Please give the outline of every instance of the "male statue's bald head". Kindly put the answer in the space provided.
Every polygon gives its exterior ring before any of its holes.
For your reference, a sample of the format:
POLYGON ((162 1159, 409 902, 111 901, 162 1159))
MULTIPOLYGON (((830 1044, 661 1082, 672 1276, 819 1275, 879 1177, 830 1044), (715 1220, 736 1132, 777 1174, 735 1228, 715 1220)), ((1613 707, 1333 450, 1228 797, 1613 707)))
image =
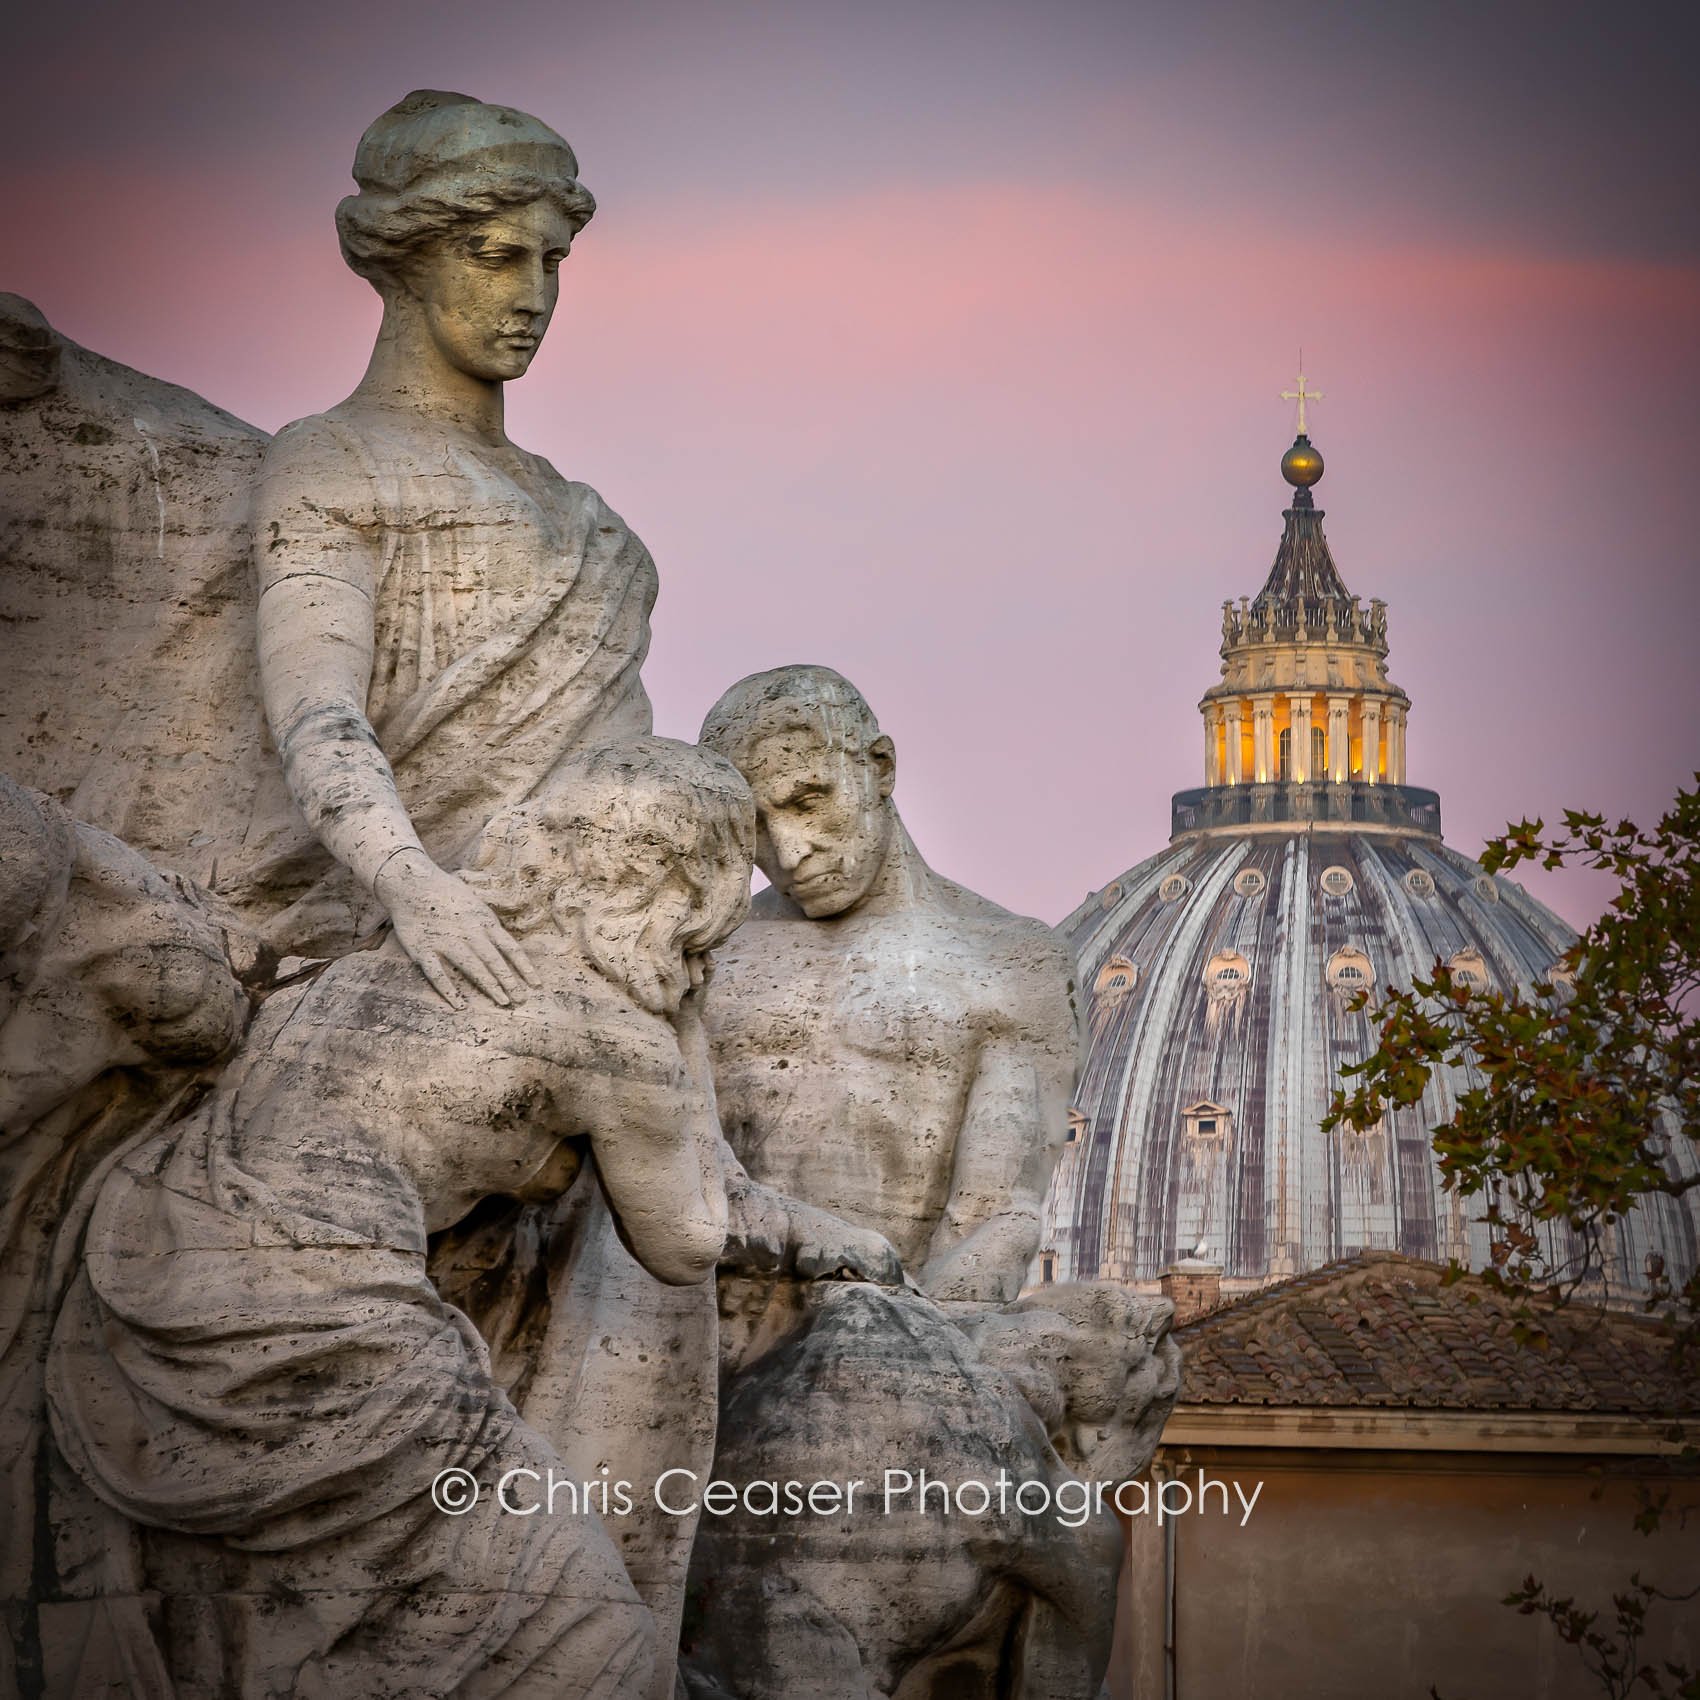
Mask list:
POLYGON ((823 666, 795 665, 750 675, 726 692, 705 718, 699 742, 730 760, 749 784, 759 813, 756 861, 773 886, 813 920, 844 914, 860 904, 876 883, 889 851, 896 817, 890 799, 895 780, 895 752, 860 692, 841 675, 823 666))

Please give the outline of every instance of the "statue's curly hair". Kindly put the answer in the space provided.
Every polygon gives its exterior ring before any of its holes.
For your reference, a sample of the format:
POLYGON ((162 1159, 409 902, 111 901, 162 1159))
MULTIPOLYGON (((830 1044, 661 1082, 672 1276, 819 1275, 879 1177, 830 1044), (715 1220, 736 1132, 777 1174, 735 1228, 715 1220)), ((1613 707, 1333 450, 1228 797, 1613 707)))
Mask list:
POLYGON ((338 204, 336 222, 344 258, 351 268, 381 289, 395 281, 410 255, 465 223, 483 221, 504 210, 548 198, 560 208, 577 234, 595 210, 595 200, 578 180, 578 161, 569 144, 547 125, 525 113, 450 91, 418 88, 369 125, 356 150, 353 173, 359 191, 338 204))
POLYGON ((460 875, 518 937, 565 922, 594 901, 626 913, 645 908, 680 856, 748 868, 754 855, 755 806, 747 786, 730 762, 708 750, 665 738, 648 737, 583 753, 561 769, 545 795, 497 814, 480 834, 460 875))
POLYGON ((719 753, 741 770, 747 768, 759 743, 780 732, 805 731, 825 739, 829 745, 860 759, 881 737, 881 728, 864 696, 852 683, 830 667, 810 664, 794 664, 747 676, 728 689, 708 712, 699 735, 702 745, 719 753))
POLYGON ((364 191, 347 197, 337 206, 336 222, 343 258, 352 270, 380 288, 394 281, 411 256, 464 224, 478 223, 505 210, 548 198, 564 213, 576 235, 595 212, 595 198, 575 180, 550 178, 530 173, 517 173, 500 179, 433 185, 431 190, 412 195, 386 195, 364 191))

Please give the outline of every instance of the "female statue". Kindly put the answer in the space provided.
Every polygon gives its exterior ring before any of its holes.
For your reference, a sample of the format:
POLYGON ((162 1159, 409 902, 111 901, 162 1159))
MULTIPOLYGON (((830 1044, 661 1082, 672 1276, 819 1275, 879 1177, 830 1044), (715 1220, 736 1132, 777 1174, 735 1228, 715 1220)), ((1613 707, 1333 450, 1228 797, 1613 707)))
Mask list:
MULTIPOLYGON (((47 1378, 58 1450, 102 1503, 142 1531, 140 1573, 109 1582, 127 1668, 155 1673, 132 1691, 196 1700, 267 1695, 633 1700, 672 1685, 673 1624, 658 1629, 597 1513, 605 1508, 551 1438, 520 1416, 493 1377, 486 1342, 429 1278, 426 1238, 492 1197, 548 1201, 582 1177, 638 1265, 706 1315, 669 1375, 688 1381, 713 1336, 713 1281, 728 1221, 719 1137, 698 1003, 706 955, 747 913, 755 810, 730 764, 691 747, 652 738, 579 758, 560 791, 503 813, 476 842, 465 881, 526 945, 536 988, 522 1007, 444 1007, 392 937, 270 997, 212 1095, 193 1113, 125 1150, 93 1192, 79 1271, 57 1321, 47 1378), (126 1600, 158 1595, 169 1632, 162 1655, 126 1600), (551 1479, 575 1481, 574 1499, 533 1515, 551 1479), (432 1490, 446 1470, 459 1499, 432 1490)), ((624 1344, 662 1360, 677 1343, 665 1335, 624 1344)))
POLYGON ((343 256, 383 297, 383 320, 365 377, 346 402, 282 430, 266 452, 254 515, 261 687, 285 785, 260 802, 237 867, 224 869, 217 886, 270 911, 269 940, 284 952, 337 955, 389 915, 401 947, 448 1002, 459 1003, 465 981, 500 1005, 521 998, 532 974, 526 955, 485 902, 451 874, 491 815, 548 789, 574 748, 647 734, 652 714, 639 675, 657 583, 648 551, 593 491, 511 443, 504 432, 503 384, 525 374, 552 319, 560 266, 594 208, 568 143, 533 117, 456 94, 420 90, 387 111, 363 135, 353 168, 359 190, 337 208, 343 256))

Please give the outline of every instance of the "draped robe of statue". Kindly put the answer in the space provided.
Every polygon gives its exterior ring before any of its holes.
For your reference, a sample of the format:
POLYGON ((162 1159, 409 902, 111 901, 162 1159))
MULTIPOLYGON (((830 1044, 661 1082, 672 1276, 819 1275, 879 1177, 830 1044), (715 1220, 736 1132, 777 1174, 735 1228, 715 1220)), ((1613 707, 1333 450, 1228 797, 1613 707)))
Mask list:
MULTIPOLYGON (((628 1700, 644 1691, 654 1650, 650 1623, 597 1514, 508 1516, 494 1500, 504 1471, 564 1472, 560 1452, 522 1418, 492 1378, 485 1341, 426 1275, 428 1198, 415 1174, 458 1173, 572 1176, 569 1130, 596 1124, 608 1072, 668 1101, 691 1091, 672 1029, 592 977, 546 987, 519 1009, 447 1009, 391 943, 270 998, 214 1093, 193 1113, 123 1151, 92 1190, 81 1266, 59 1315, 47 1378, 60 1453, 104 1502, 144 1531, 138 1575, 171 1628, 161 1674, 180 1700, 279 1693, 417 1700, 447 1695, 628 1700), (429 1484, 443 1469, 466 1471, 483 1489, 479 1505, 457 1517, 432 1504, 429 1484)), ((147 1669, 153 1637, 126 1635, 135 1668, 147 1669)))
MULTIPOLYGON (((268 450, 261 477, 322 487, 323 535, 312 539, 256 538, 259 596, 292 576, 320 574, 343 579, 371 599, 375 649, 366 711, 412 824, 435 862, 453 868, 490 816, 543 790, 562 761, 584 746, 646 735, 653 720, 640 675, 656 588, 655 568, 643 544, 588 486, 564 480, 541 456, 424 432, 420 419, 368 405, 355 416, 324 415, 284 429, 268 450)), ((290 953, 333 954, 376 925, 382 914, 316 840, 292 800, 274 755, 265 768, 241 847, 212 874, 212 889, 258 919, 273 946, 290 953)))
POLYGON ((61 1593, 46 1580, 62 1578, 64 1496, 44 1506, 50 1454, 45 1435, 43 1376, 52 1323, 75 1268, 76 1201, 91 1177, 142 1128, 166 1124, 193 1103, 203 1073, 240 1034, 248 1008, 228 964, 219 932, 186 883, 168 878, 112 836, 73 820, 52 800, 0 777, 0 1696, 10 1697, 9 1672, 41 1670, 47 1654, 40 1613, 66 1623, 77 1608, 44 1603, 61 1593))

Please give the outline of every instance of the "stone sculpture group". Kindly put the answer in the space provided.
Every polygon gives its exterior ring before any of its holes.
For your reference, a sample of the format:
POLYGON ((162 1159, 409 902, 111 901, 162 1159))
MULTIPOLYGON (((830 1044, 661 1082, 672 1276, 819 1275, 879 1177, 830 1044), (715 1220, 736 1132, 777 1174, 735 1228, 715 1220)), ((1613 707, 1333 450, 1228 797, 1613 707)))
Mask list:
POLYGON ((783 667, 732 686, 692 746, 655 737, 641 673, 657 579, 648 551, 598 495, 507 440, 501 402, 548 330, 560 266, 594 208, 568 144, 535 118, 455 94, 418 91, 367 129, 337 221, 344 256, 384 302, 370 367, 349 400, 274 437, 66 342, 28 302, 0 296, 0 1077, 0 1695, 40 1700, 458 1696, 1096 1700, 1108 1657, 1121 1538, 1107 1510, 1067 1520, 1008 1506, 976 1523, 872 1503, 885 1471, 1073 1485, 1135 1476, 1149 1459, 1178 1382, 1166 1306, 1110 1287, 1046 1287, 1022 1299, 1077 1062, 1071 963, 1054 937, 929 870, 895 812, 896 753, 858 690, 825 667, 783 667), (706 1485, 860 1480, 865 1502, 775 1517, 706 1485))

